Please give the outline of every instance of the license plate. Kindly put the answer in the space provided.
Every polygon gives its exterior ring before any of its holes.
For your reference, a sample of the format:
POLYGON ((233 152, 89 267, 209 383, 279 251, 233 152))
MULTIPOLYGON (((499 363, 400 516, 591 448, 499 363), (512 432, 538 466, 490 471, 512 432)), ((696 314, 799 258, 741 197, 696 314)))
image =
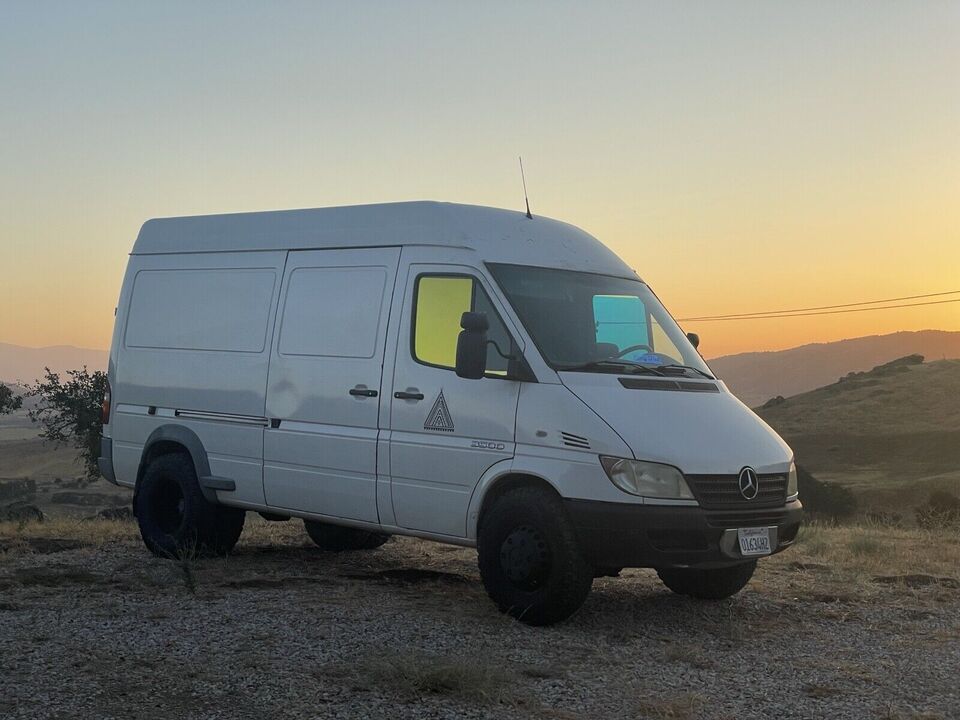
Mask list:
POLYGON ((738 538, 741 554, 746 557, 767 555, 771 554, 769 528, 763 527, 761 528, 742 528, 738 529, 738 538))

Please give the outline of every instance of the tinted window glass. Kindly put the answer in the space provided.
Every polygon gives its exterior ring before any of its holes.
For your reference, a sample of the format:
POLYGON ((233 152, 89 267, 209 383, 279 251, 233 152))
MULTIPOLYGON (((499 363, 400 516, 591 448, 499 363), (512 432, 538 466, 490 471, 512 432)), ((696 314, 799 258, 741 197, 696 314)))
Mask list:
POLYGON ((556 369, 574 368, 604 360, 618 359, 651 366, 683 364, 708 374, 708 368, 679 327, 646 284, 638 280, 581 272, 515 265, 489 264, 494 277, 547 361, 556 369))
MULTIPOLYGON (((461 330, 460 322, 463 312, 481 312, 486 313, 490 327, 487 337, 496 343, 505 355, 511 353, 511 338, 483 288, 472 277, 423 275, 417 279, 415 302, 416 313, 413 324, 413 346, 415 359, 423 363, 450 369, 455 368, 457 339, 461 330)), ((506 374, 507 362, 490 344, 487 355, 487 371, 492 374, 506 374)))

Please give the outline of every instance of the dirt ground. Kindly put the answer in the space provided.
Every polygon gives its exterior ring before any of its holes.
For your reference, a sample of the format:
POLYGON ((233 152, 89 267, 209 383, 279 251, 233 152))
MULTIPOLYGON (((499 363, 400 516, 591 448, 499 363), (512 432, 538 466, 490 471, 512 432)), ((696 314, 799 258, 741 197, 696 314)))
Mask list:
POLYGON ((960 705, 960 540, 955 532, 815 527, 804 530, 797 547, 763 562, 749 587, 733 599, 716 603, 698 602, 670 594, 650 570, 627 570, 618 578, 598 579, 585 606, 567 622, 551 628, 529 628, 499 613, 483 592, 472 551, 399 537, 375 551, 333 554, 311 548, 299 522, 269 523, 253 516, 234 555, 226 559, 167 561, 152 558, 140 544, 134 523, 62 520, 36 524, 0 524, 0 718, 317 718, 340 717, 458 718, 462 717, 629 718, 952 718, 960 705))

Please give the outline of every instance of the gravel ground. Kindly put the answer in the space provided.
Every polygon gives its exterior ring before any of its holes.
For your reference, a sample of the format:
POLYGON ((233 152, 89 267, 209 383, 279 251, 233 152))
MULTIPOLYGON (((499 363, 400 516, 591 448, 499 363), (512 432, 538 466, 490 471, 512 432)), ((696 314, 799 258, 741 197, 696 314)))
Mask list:
POLYGON ((620 578, 598 579, 584 608, 562 626, 532 629, 499 614, 485 595, 476 572, 475 552, 401 537, 374 551, 333 555, 307 547, 299 527, 290 522, 281 529, 247 531, 234 557, 181 564, 153 559, 131 536, 89 548, 68 540, 0 545, 0 717, 7 718, 399 718, 597 718, 960 718, 960 589, 947 582, 911 589, 900 583, 860 590, 825 566, 791 560, 786 553, 763 563, 749 587, 731 600, 707 604, 671 595, 651 571, 626 570, 620 578))

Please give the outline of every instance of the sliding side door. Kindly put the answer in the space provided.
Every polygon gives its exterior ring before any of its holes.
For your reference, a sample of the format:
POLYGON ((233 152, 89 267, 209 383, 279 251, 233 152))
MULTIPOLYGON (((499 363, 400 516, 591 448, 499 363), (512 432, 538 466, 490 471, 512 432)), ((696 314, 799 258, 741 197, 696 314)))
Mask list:
POLYGON ((285 270, 270 365, 266 409, 269 424, 264 437, 264 489, 268 506, 377 523, 376 489, 378 421, 380 406, 384 350, 395 277, 400 253, 398 248, 375 249, 290 252, 285 270))

